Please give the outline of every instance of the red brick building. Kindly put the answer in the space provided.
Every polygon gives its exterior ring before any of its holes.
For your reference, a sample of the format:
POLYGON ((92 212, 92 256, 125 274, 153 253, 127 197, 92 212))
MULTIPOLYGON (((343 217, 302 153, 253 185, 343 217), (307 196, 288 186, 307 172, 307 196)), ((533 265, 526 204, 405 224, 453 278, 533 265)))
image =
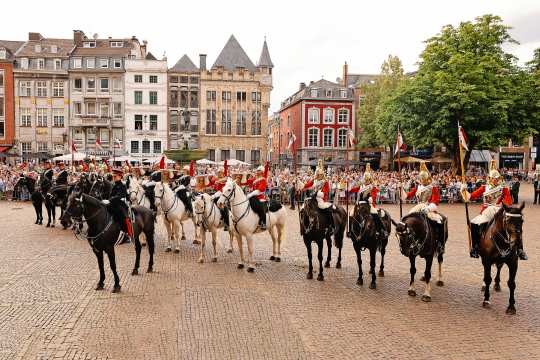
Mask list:
POLYGON ((353 89, 322 79, 316 82, 311 82, 308 87, 302 82, 298 91, 283 102, 280 111, 280 161, 281 165, 312 166, 317 164, 318 159, 323 159, 326 166, 344 166, 347 162, 352 165, 355 159, 354 152, 345 151, 349 148, 349 131, 355 132, 355 111, 353 89), (289 142, 293 138, 293 134, 296 139, 292 142, 292 146, 288 147, 289 142))
POLYGON ((22 46, 24 42, 14 41, 8 41, 0 40, 0 153, 5 153, 14 145, 15 131, 15 120, 14 116, 15 112, 14 105, 14 87, 13 64, 15 52, 22 46))

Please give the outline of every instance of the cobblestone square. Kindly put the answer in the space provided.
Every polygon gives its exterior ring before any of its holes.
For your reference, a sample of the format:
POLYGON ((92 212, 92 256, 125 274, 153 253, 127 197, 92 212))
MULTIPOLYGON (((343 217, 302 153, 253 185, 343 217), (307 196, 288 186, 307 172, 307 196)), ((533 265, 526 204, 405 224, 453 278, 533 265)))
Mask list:
MULTIPOLYGON (((540 293, 538 289, 540 257, 540 207, 532 204, 532 186, 522 185, 522 196, 528 203, 525 213, 525 246, 530 259, 520 263, 517 279, 517 316, 507 316, 505 310, 508 302, 507 269, 503 269, 502 292, 493 294, 491 309, 482 309, 482 267, 480 261, 469 258, 463 204, 441 205, 440 210, 449 217, 449 237, 444 265, 444 287, 433 287, 431 304, 408 296, 409 261, 400 254, 396 238, 392 235, 387 250, 384 278, 378 278, 377 290, 356 286, 357 271, 356 260, 350 240, 345 238, 342 269, 335 269, 336 252, 333 252, 332 268, 326 271, 324 282, 306 279, 306 251, 298 229, 297 212, 290 210, 281 264, 267 260, 271 253, 270 236, 257 235, 255 256, 259 265, 253 275, 236 268, 238 253, 236 246, 233 254, 226 254, 227 237, 221 233, 218 263, 197 264, 199 247, 192 244, 194 230, 188 226, 188 240, 183 242, 180 254, 166 253, 162 229, 158 230, 154 273, 131 276, 135 249, 130 245, 117 246, 117 260, 122 288, 121 294, 112 294, 112 276, 106 260, 106 290, 98 293, 94 289, 98 276, 96 259, 87 243, 76 239, 71 231, 34 225, 34 212, 30 203, 0 202, 0 359, 334 359, 540 359, 540 293)), ((141 269, 145 269, 148 259, 147 250, 143 249, 141 269)), ((385 205, 394 218, 398 217, 398 207, 385 205)), ((367 274, 368 256, 364 254, 364 280, 367 274)), ((419 260, 417 278, 423 272, 424 262, 419 260)), ((477 214, 478 206, 471 206, 471 215, 477 214)), ((423 285, 417 281, 417 289, 423 292, 423 285)))

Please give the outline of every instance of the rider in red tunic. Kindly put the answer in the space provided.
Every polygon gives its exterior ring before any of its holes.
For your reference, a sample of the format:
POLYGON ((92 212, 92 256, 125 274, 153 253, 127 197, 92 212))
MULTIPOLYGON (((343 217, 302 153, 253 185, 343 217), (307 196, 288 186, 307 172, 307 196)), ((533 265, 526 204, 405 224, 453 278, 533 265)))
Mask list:
MULTIPOLYGON (((217 172, 217 176, 212 176, 209 181, 208 186, 216 192, 212 196, 212 198, 216 203, 222 193, 222 190, 226 183, 227 179, 227 171, 226 167, 222 168, 219 168, 217 172)), ((229 211, 227 206, 225 206, 220 208, 221 213, 224 220, 224 231, 229 231, 229 211)))
POLYGON ((265 167, 261 165, 256 170, 256 177, 249 185, 251 192, 247 196, 254 211, 258 214, 259 218, 259 225, 262 230, 266 230, 266 220, 267 200, 265 195, 267 187, 267 182, 265 174, 265 167))
POLYGON ((304 185, 304 190, 311 189, 315 190, 315 196, 317 203, 319 209, 325 214, 330 225, 329 232, 333 232, 334 225, 333 214, 333 210, 335 210, 335 206, 329 202, 328 203, 329 198, 330 186, 328 182, 325 177, 325 169, 324 171, 322 160, 320 160, 317 168, 315 173, 315 177, 309 181, 304 185))

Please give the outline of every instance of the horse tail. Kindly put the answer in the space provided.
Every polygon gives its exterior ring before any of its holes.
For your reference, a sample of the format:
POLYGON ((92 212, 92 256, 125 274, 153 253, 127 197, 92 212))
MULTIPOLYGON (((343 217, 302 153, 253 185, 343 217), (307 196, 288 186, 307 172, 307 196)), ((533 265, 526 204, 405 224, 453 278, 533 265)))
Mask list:
POLYGON ((346 224, 347 224, 347 215, 346 211, 342 208, 338 208, 338 213, 340 216, 340 221, 338 221, 336 225, 335 223, 334 240, 334 246, 338 248, 342 248, 343 246, 343 242, 346 224))

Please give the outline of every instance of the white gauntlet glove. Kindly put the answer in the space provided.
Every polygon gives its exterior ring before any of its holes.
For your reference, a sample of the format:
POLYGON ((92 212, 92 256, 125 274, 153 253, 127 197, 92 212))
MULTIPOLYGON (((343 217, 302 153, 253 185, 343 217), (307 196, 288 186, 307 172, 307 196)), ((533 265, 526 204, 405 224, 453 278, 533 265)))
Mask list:
POLYGON ((109 205, 110 203, 110 201, 105 199, 106 200, 102 200, 102 203, 105 205, 109 205))

